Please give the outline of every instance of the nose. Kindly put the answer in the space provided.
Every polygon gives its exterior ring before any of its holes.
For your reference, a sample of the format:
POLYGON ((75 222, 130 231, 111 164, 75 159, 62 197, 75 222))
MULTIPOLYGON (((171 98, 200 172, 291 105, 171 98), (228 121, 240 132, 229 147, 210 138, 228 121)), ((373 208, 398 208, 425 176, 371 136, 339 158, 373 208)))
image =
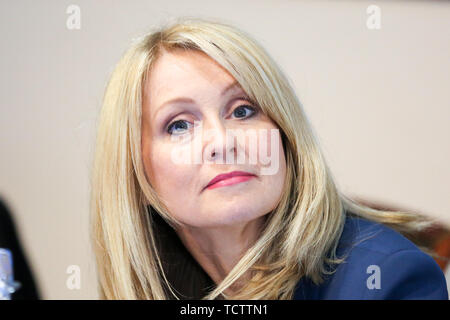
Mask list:
POLYGON ((227 128, 223 120, 216 118, 205 121, 205 125, 203 129, 203 154, 205 162, 222 163, 233 163, 235 158, 237 155, 237 151, 240 147, 236 147, 233 135, 227 133, 228 128, 227 128))

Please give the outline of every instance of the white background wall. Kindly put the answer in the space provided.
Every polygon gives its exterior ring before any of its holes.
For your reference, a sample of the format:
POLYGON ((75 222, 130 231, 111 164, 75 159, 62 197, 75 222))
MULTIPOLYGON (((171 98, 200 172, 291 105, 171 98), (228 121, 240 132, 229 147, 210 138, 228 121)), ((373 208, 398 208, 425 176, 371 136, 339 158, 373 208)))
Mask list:
POLYGON ((23 243, 44 297, 48 299, 97 299, 95 268, 88 235, 89 170, 92 157, 95 121, 108 75, 132 39, 146 31, 150 26, 180 15, 220 18, 249 32, 268 49, 290 78, 321 140, 325 153, 339 186, 349 194, 422 212, 438 218, 450 226, 450 125, 450 59, 450 3, 442 1, 242 1, 176 1, 172 0, 156 1, 2 1, 0 5, 0 150, 0 193, 14 213, 23 243), (81 290, 69 290, 66 286, 66 267, 77 264, 81 269, 81 290), (70 30, 66 27, 67 7, 73 3, 81 8, 81 30, 70 30), (381 10, 381 30, 369 30, 366 26, 367 6, 377 4, 381 10))

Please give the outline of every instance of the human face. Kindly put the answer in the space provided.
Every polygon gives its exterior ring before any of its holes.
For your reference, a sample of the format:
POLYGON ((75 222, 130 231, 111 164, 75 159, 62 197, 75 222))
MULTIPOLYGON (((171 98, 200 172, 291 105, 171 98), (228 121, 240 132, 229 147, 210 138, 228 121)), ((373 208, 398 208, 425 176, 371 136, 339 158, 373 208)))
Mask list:
POLYGON ((278 127, 259 107, 251 102, 242 88, 238 84, 224 91, 237 81, 223 68, 203 52, 178 50, 163 53, 154 64, 144 86, 142 112, 142 158, 147 180, 155 190, 173 217, 191 227, 211 227, 228 226, 244 223, 263 217, 276 207, 280 199, 285 179, 286 168, 285 157, 278 127), (255 164, 249 161, 250 139, 245 139, 245 145, 241 143, 227 144, 226 130, 240 130, 247 133, 249 129, 266 133, 265 137, 257 135, 256 150, 260 151, 262 139, 266 139, 267 153, 277 164, 276 172, 269 174, 262 174, 263 168, 267 166, 259 157, 255 164), (244 171, 254 174, 247 181, 211 188, 204 188, 217 175, 234 171, 244 171), (190 149, 194 158, 200 154, 201 163, 195 162, 192 157, 186 164, 174 161, 173 152, 190 149), (209 135, 194 133, 196 124, 201 124, 202 129, 215 134, 209 135), (189 98, 191 101, 166 102, 180 97, 189 98), (236 158, 228 164, 227 152, 236 158), (245 163, 238 163, 237 158, 245 155, 245 163), (274 141, 271 130, 278 133, 274 141), (186 138, 184 140, 174 140, 174 136, 186 138), (221 155, 224 163, 217 160, 221 155))

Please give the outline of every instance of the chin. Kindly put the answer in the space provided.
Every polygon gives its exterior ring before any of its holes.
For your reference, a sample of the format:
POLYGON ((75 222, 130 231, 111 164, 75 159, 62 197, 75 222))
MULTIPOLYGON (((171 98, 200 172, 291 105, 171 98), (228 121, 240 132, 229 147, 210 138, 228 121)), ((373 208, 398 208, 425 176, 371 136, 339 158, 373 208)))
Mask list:
POLYGON ((237 211, 230 209, 230 210, 218 212, 214 215, 214 219, 211 219, 210 222, 211 226, 230 226, 237 225, 249 222, 259 218, 265 214, 257 212, 251 209, 241 208, 237 211))

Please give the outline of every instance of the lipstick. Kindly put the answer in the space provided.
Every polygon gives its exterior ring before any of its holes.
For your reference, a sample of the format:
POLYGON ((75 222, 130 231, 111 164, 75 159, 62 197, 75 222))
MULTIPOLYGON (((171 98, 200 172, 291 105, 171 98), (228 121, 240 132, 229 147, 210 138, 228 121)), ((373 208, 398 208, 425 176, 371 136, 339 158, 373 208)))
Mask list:
POLYGON ((217 176, 209 182, 205 189, 212 189, 220 187, 225 186, 231 185, 239 183, 252 179, 255 175, 248 172, 240 171, 234 171, 229 173, 223 174, 221 174, 217 176))

